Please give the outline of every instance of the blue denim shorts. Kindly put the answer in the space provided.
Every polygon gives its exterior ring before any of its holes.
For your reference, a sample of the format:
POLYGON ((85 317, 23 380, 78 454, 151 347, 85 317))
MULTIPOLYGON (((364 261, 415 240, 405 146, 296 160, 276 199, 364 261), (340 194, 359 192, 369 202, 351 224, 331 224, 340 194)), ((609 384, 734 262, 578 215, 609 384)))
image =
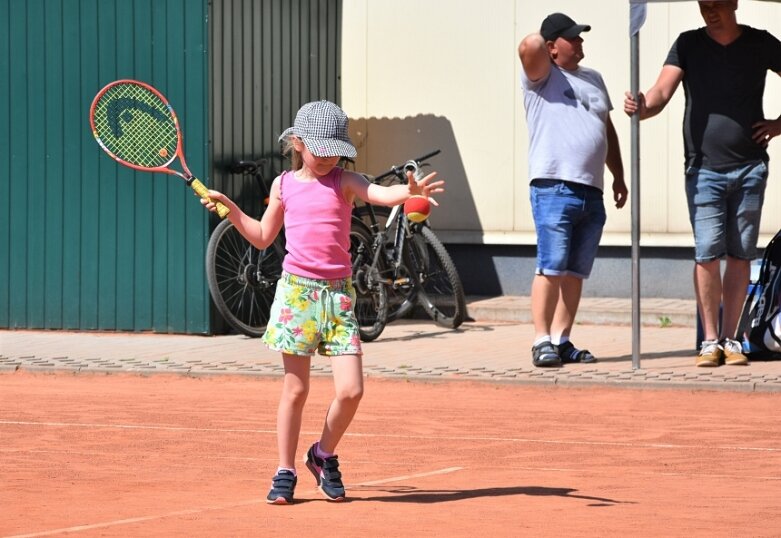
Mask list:
POLYGON ((727 171, 714 171, 702 168, 689 167, 686 172, 686 190, 690 220, 694 235, 695 245, 695 259, 699 264, 722 258, 726 255, 739 259, 752 260, 757 256, 757 244, 761 214, 768 175, 768 169, 765 162, 759 161, 727 171))
POLYGON ((570 275, 586 279, 590 275, 597 252, 606 218, 602 192, 597 188, 566 181, 547 179, 536 179, 531 182, 530 197, 537 236, 537 262, 536 275, 570 275))

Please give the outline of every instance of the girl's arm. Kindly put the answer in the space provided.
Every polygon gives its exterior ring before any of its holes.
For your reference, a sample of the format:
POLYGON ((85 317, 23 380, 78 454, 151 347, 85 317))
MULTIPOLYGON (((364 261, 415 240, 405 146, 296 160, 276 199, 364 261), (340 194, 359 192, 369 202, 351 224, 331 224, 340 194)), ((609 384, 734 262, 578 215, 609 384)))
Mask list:
POLYGON ((260 221, 247 215, 229 198, 218 191, 209 190, 210 203, 202 198, 201 203, 212 212, 217 211, 214 201, 218 201, 229 207, 230 213, 227 218, 232 222, 237 230, 254 246, 260 249, 267 248, 275 239, 282 227, 283 221, 283 210, 280 197, 279 184, 279 178, 276 178, 272 185, 268 205, 260 221))
POLYGON ((346 199, 352 203, 356 197, 365 202, 375 205, 393 206, 401 204, 414 195, 426 196, 434 206, 439 205, 434 199, 430 198, 431 194, 444 192, 444 180, 434 181, 438 173, 433 172, 416 182, 412 173, 407 171, 408 184, 404 185, 400 184, 385 186, 371 183, 363 176, 354 172, 344 171, 342 177, 342 189, 346 199))

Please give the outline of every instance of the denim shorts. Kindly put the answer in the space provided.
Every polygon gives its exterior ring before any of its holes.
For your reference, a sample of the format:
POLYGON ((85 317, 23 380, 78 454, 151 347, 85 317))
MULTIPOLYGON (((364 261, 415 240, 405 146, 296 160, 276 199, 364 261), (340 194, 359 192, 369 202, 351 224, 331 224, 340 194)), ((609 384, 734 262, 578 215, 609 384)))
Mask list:
POLYGON ((360 355, 362 351, 357 321, 353 311, 355 292, 350 278, 338 280, 323 280, 311 279, 284 273, 278 282, 269 317, 269 321, 263 340, 270 349, 289 354, 310 356, 317 352, 322 355, 360 355))
POLYGON ((690 221, 693 230, 695 243, 695 259, 699 264, 722 258, 726 255, 743 260, 751 260, 756 257, 759 228, 766 184, 768 176, 768 169, 765 162, 759 161, 727 171, 714 171, 702 168, 689 167, 686 172, 686 190, 690 221))
POLYGON ((606 218, 602 192, 597 188, 567 181, 547 179, 536 179, 531 182, 530 197, 537 236, 537 262, 536 275, 571 275, 585 279, 590 275, 597 252, 606 218))

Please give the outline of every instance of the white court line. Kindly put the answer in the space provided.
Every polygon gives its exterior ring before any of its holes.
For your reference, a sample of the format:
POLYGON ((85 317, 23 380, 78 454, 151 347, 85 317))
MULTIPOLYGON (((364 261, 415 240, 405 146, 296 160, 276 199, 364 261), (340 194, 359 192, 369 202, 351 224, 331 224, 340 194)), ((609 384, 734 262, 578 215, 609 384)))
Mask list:
POLYGON ((86 531, 114 526, 124 525, 172 517, 197 514, 209 511, 220 510, 262 503, 263 499, 256 499, 227 505, 208 507, 197 509, 190 509, 155 515, 137 517, 85 525, 63 528, 27 534, 7 536, 2 538, 30 538, 46 536, 69 532, 77 532, 86 531))
MULTIPOLYGON (((731 475, 707 473, 684 473, 634 470, 629 473, 636 475, 659 476, 672 477, 693 478, 697 477, 704 478, 717 478, 747 480, 781 481, 781 477, 777 476, 752 476, 741 473, 736 475, 731 475)), ((514 467, 514 469, 536 472, 558 472, 574 474, 588 474, 605 475, 604 471, 594 469, 590 467, 578 468, 560 468, 538 467, 522 467, 514 467)))
POLYGON ((420 473, 411 475, 401 476, 366 482, 356 484, 356 486, 368 486, 394 482, 417 478, 439 475, 455 472, 464 469, 461 467, 450 467, 439 470, 424 473, 420 473))
POLYGON ((181 431, 209 432, 230 433, 251 433, 276 434, 276 430, 240 429, 198 428, 189 427, 167 426, 123 424, 80 423, 48 422, 24 421, 16 421, 0 420, 0 424, 30 426, 63 427, 86 428, 135 429, 170 431, 176 432, 181 431))
MULTIPOLYGON (((700 450, 704 448, 731 451, 781 452, 781 448, 722 445, 718 446, 690 445, 666 443, 643 443, 577 440, 572 441, 509 437, 469 436, 432 436, 376 433, 353 433, 347 432, 344 436, 363 438, 408 439, 431 441, 435 440, 469 442, 479 441, 576 446, 598 446, 632 448, 676 449, 693 449, 700 450)), ((78 423, 20 421, 0 420, 0 425, 10 425, 73 428, 104 428, 170 431, 185 431, 219 433, 243 433, 276 435, 276 430, 202 428, 167 426, 119 424, 78 423)), ((320 435, 320 431, 300 432, 305 435, 320 435)))
MULTIPOLYGON (((66 454, 76 456, 104 456, 108 454, 117 455, 116 451, 79 451, 67 449, 24 449, 0 448, 0 454, 4 453, 13 454, 66 454)), ((206 456, 201 454, 198 456, 202 459, 259 462, 271 461, 278 462, 277 456, 267 458, 215 455, 206 456)), ((148 456, 148 451, 143 450, 139 450, 128 455, 128 457, 144 457, 148 456)), ((190 464, 184 463, 179 466, 186 466, 190 464)), ((122 454, 128 454, 126 451, 122 454)))
MULTIPOLYGON (((178 511, 162 514, 138 517, 71 527, 18 535, 7 536, 2 538, 35 538, 69 532, 77 532, 86 531, 109 527, 150 521, 164 518, 198 514, 210 511, 230 509, 245 506, 264 503, 265 499, 254 499, 231 504, 178 511)), ((379 480, 360 483, 355 486, 367 486, 410 479, 444 474, 462 470, 462 467, 451 467, 438 470, 410 475, 393 477, 379 480)))

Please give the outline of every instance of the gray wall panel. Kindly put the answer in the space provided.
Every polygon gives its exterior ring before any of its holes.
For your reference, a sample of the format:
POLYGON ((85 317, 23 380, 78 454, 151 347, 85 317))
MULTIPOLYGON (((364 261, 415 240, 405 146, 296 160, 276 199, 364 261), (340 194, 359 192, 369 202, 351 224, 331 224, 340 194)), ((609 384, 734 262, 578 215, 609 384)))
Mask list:
MULTIPOLYGON (((259 191, 251 184, 242 186, 241 179, 227 174, 226 169, 234 160, 259 158, 279 152, 278 137, 291 124, 300 105, 313 100, 326 99, 339 103, 340 99, 340 66, 341 0, 214 0, 211 5, 210 46, 210 67, 212 75, 212 106, 213 180, 216 187, 231 195, 247 211, 256 213, 261 210, 259 191)), ((286 164, 277 158, 272 167, 276 173, 286 164)))

